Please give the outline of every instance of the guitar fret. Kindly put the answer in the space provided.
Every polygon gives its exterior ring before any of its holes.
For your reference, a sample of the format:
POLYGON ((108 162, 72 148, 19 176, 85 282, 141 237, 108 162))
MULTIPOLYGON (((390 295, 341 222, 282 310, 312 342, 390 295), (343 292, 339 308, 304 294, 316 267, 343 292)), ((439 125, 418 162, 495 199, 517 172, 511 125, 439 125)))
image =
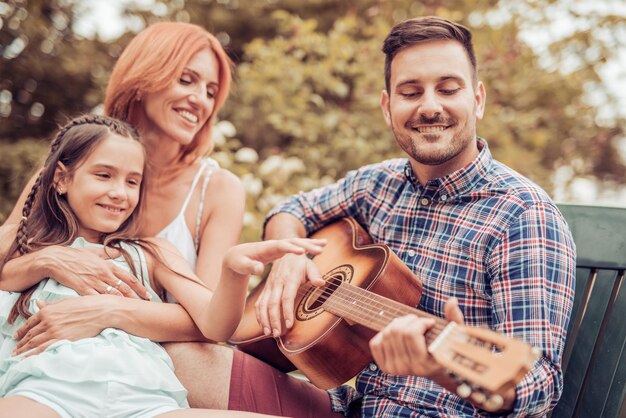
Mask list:
MULTIPOLYGON (((430 317, 432 316, 410 307, 347 283, 341 283, 333 292, 328 294, 328 298, 324 304, 324 308, 329 312, 333 313, 350 321, 358 323, 376 331, 380 331, 394 319, 401 316, 412 314, 423 317, 430 317)), ((445 322, 435 317, 438 321, 434 327, 426 333, 426 340, 429 345, 432 342, 445 326, 445 322)))

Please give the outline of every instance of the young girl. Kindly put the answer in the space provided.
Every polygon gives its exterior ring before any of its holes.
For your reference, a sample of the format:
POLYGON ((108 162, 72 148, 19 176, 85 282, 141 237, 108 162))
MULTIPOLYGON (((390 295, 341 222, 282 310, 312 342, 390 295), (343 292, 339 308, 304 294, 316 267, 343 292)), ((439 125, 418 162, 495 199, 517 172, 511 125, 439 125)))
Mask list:
MULTIPOLYGON (((120 121, 101 116, 85 116, 72 121, 61 130, 53 142, 45 164, 24 205, 23 216, 1 268, 11 258, 49 245, 62 245, 74 248, 103 247, 116 267, 129 271, 142 281, 154 303, 166 291, 173 295, 189 314, 205 337, 215 341, 225 341, 237 327, 243 309, 248 275, 262 272, 263 264, 288 253, 320 252, 322 242, 306 240, 272 241, 239 245, 229 249, 224 258, 221 279, 213 292, 197 278, 185 260, 169 242, 159 239, 135 240, 143 193, 142 183, 145 163, 144 150, 132 128, 120 121)), ((14 303, 0 306, 0 332, 6 339, 0 353, 0 412, 9 411, 15 416, 62 417, 97 416, 149 417, 160 416, 252 416, 244 413, 187 409, 186 391, 174 374, 170 358, 162 347, 148 339, 135 336, 116 328, 107 328, 93 338, 55 341, 42 352, 13 355, 16 346, 15 333, 42 303, 78 296, 77 292, 50 278, 42 281, 34 280, 27 291, 11 294, 14 303)), ((121 284, 120 280, 104 290, 108 293, 121 284)))

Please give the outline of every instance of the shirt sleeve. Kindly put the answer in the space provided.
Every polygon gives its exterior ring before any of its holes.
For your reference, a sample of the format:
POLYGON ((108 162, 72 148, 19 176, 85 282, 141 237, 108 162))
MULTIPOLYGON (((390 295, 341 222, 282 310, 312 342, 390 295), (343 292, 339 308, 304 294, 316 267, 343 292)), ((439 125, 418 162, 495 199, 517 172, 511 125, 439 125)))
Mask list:
POLYGON ((374 166, 368 166, 348 172, 345 177, 335 183, 307 192, 301 192, 288 198, 277 205, 267 216, 264 222, 263 231, 268 221, 275 215, 279 213, 289 213, 301 221, 309 235, 327 224, 342 217, 355 217, 358 221, 363 222, 367 208, 367 198, 368 182, 374 166))
POLYGON ((526 209, 511 225, 491 253, 488 264, 492 277, 492 318, 494 329, 520 339, 541 350, 541 357, 516 387, 516 400, 510 417, 543 417, 557 404, 561 394, 563 383, 561 363, 574 296, 575 264, 575 245, 566 223, 556 207, 548 203, 537 203, 526 209))

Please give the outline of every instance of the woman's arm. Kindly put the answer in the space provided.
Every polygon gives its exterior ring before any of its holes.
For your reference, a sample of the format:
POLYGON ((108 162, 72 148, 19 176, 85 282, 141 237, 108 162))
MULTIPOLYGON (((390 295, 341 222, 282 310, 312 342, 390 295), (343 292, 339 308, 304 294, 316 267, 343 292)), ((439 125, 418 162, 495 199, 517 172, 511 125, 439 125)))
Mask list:
POLYGON ((96 336, 106 328, 118 328, 128 333, 158 342, 173 341, 197 341, 205 339, 185 309, 178 304, 158 303, 136 299, 122 298, 110 295, 96 295, 73 298, 69 298, 49 303, 38 302, 40 310, 28 319, 24 326, 18 330, 16 337, 19 341, 16 347, 16 355, 34 349, 27 355, 33 355, 42 352, 51 344, 62 339, 75 340, 96 336), (157 322, 161 326, 153 326, 157 322))
POLYGON ((239 242, 243 221, 245 201, 245 192, 238 177, 226 170, 220 169, 213 173, 207 189, 207 196, 220 196, 206 201, 203 217, 204 226, 201 232, 200 243, 195 271, 196 275, 212 290, 216 289, 221 274, 222 262, 227 250, 239 242))
MULTIPOLYGON (((60 283, 74 290, 81 295, 91 295, 107 293, 121 296, 150 298, 144 286, 131 274, 107 261, 110 256, 116 256, 110 250, 108 254, 102 249, 98 248, 77 249, 63 246, 53 245, 38 250, 9 260, 4 266, 0 275, 0 290, 20 292, 31 287, 47 277, 52 277, 60 283)), ((0 228, 0 257, 4 258, 15 238, 17 225, 5 225, 0 228)))

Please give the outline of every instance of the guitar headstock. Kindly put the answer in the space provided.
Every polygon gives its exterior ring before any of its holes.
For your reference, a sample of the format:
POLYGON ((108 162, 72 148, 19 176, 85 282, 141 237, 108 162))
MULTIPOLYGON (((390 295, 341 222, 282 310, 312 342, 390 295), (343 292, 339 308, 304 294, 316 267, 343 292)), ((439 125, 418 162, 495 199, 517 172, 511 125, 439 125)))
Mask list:
POLYGON ((487 329, 463 326, 450 322, 446 327, 429 346, 428 350, 441 366, 445 367, 457 382, 456 393, 463 398, 472 400, 488 411, 497 411, 502 407, 505 392, 516 385, 532 367, 540 355, 539 350, 519 340, 507 337, 487 329))

